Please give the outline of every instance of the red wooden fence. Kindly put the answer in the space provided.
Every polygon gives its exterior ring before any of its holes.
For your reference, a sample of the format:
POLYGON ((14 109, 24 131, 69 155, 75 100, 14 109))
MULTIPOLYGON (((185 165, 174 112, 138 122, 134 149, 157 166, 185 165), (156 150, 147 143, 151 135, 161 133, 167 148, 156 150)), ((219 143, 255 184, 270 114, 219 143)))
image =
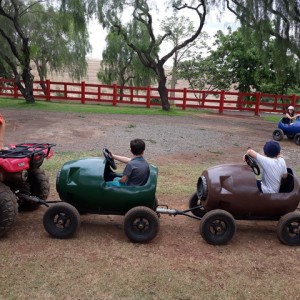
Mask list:
MULTIPOLYGON (((101 103, 111 104, 115 106, 122 104, 143 106, 147 108, 161 106, 159 93, 155 87, 139 87, 96 84, 91 84, 84 82, 79 83, 61 82, 47 80, 44 82, 38 81, 34 81, 33 92, 36 99, 48 101, 62 101, 75 102, 84 104, 101 103), (45 84, 45 91, 41 87, 41 83, 45 84)), ((169 99, 173 105, 184 110, 188 108, 217 110, 220 114, 227 110, 250 111, 257 115, 262 112, 270 112, 281 113, 286 110, 287 106, 291 105, 295 106, 295 111, 300 105, 300 95, 286 95, 266 94, 258 92, 252 93, 243 93, 222 91, 195 90, 184 88, 182 89, 169 89, 169 99)), ((0 78, 0 96, 16 98, 23 98, 13 80, 0 78)))

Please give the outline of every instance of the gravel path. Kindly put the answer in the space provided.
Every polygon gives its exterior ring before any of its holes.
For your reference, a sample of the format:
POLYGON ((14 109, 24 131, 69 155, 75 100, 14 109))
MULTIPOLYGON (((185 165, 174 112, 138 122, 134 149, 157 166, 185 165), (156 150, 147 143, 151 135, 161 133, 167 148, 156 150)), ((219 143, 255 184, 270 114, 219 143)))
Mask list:
MULTIPOLYGON (((271 122, 265 121, 258 117, 233 113, 224 115, 212 114, 199 114, 192 116, 180 117, 116 115, 69 113, 27 111, 21 110, 6 109, 2 111, 7 123, 6 138, 6 143, 35 142, 43 142, 56 143, 55 151, 64 151, 101 150, 104 146, 114 152, 129 156, 129 140, 139 137, 146 141, 146 158, 151 159, 186 158, 205 159, 218 155, 222 155, 222 161, 240 161, 242 155, 249 145, 260 152, 266 140, 270 140, 273 130, 278 126, 271 122)), ((292 165, 299 161, 298 147, 291 141, 284 139, 281 143, 285 157, 292 165)))

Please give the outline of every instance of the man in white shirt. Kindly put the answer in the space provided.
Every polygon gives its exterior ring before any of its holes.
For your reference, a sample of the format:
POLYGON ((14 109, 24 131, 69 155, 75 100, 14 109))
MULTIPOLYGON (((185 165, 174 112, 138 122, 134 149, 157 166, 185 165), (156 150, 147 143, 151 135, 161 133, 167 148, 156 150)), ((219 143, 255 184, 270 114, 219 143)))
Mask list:
POLYGON ((281 183, 281 179, 287 177, 287 169, 285 161, 280 155, 281 148, 278 142, 270 140, 266 143, 263 148, 265 156, 258 153, 252 149, 248 149, 246 154, 251 156, 257 160, 263 171, 262 176, 262 180, 258 182, 258 188, 264 193, 278 193, 280 188, 281 183))

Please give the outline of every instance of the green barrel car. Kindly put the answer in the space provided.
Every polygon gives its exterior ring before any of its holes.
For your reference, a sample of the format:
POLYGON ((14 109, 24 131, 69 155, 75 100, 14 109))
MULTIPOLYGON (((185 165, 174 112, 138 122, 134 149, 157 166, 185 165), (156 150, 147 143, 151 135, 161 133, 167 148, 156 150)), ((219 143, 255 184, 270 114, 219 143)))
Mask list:
POLYGON ((61 201, 55 203, 48 208, 43 217, 43 223, 46 230, 51 236, 58 238, 69 238, 76 232, 80 225, 80 215, 86 213, 108 215, 124 215, 124 231, 130 241, 138 243, 145 243, 151 241, 157 234, 159 230, 159 222, 156 210, 157 205, 156 192, 158 170, 156 166, 150 165, 150 174, 147 183, 142 186, 131 186, 113 187, 107 185, 107 181, 111 181, 115 177, 121 175, 115 172, 116 167, 114 161, 109 155, 109 150, 103 149, 104 158, 86 158, 70 161, 64 164, 57 175, 56 184, 56 188, 61 201))

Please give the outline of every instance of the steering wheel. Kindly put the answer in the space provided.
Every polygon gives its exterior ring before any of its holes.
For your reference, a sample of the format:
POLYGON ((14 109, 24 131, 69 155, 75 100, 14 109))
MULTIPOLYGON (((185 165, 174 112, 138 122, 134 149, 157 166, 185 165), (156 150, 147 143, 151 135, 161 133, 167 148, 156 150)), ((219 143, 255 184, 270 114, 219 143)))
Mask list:
POLYGON ((251 167, 255 175, 260 175, 260 169, 255 159, 251 156, 247 154, 245 156, 245 160, 247 164, 251 167))
POLYGON ((116 170, 117 168, 114 160, 110 151, 106 148, 103 149, 103 154, 105 158, 108 163, 112 168, 112 169, 116 170))

